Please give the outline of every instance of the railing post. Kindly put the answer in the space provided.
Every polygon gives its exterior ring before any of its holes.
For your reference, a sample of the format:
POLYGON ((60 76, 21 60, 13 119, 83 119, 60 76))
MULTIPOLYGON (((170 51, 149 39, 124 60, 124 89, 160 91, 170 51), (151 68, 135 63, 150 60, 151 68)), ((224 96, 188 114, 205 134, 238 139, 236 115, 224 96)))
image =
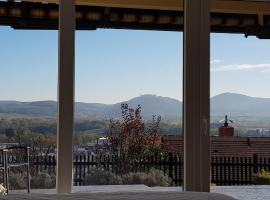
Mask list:
POLYGON ((41 157, 37 156, 35 162, 36 174, 37 176, 40 168, 40 159, 39 158, 41 157))
POLYGON ((28 147, 26 148, 27 158, 27 188, 29 194, 30 192, 30 147, 28 147))
POLYGON ((173 155, 170 151, 169 155, 169 159, 168 163, 169 167, 169 176, 172 180, 173 178, 173 155))
POLYGON ((257 154, 253 154, 253 172, 254 174, 258 173, 258 155, 257 154))
POLYGON ((214 158, 212 155, 211 160, 211 170, 210 177, 211 183, 214 183, 214 158))

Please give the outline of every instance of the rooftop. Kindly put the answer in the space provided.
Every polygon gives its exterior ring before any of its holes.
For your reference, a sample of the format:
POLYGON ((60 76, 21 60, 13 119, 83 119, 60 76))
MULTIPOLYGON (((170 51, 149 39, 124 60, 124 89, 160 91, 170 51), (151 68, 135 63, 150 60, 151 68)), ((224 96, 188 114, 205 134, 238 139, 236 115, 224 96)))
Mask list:
MULTIPOLYGON (((211 155, 214 156, 225 156, 229 157, 231 156, 252 157, 254 153, 255 154, 262 157, 269 157, 270 155, 270 137, 233 137, 229 138, 217 137, 211 137, 211 155)), ((176 151, 182 155, 183 153, 183 138, 179 136, 170 136, 170 135, 164 138, 167 143, 168 148, 172 151, 176 151)))

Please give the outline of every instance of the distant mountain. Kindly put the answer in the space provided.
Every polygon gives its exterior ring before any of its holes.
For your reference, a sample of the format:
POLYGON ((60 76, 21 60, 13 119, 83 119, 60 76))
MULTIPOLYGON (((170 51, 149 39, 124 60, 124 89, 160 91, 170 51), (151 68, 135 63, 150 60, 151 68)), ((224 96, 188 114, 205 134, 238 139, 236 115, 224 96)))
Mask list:
MULTIPOLYGON (((151 118, 154 115, 160 115, 167 119, 175 119, 180 117, 181 115, 182 106, 180 101, 170 98, 166 97, 162 97, 154 95, 142 95, 142 96, 134 98, 123 103, 128 103, 132 108, 136 108, 140 104, 142 107, 142 115, 147 119, 151 118)), ((57 109, 57 103, 54 101, 45 101, 29 102, 7 101, 0 101, 0 116, 6 116, 39 117, 55 117, 57 109)), ((117 118, 121 117, 121 104, 123 102, 109 105, 96 103, 88 103, 76 102, 75 107, 75 115, 78 117, 84 117, 94 119, 102 119, 117 118)))
POLYGON ((56 102, 52 101, 46 101, 28 102, 8 101, 0 101, 0 114, 2 115, 27 116, 45 116, 49 117, 54 116, 56 112, 57 106, 56 102))
MULTIPOLYGON (((235 115, 233 114, 242 115, 257 115, 270 116, 270 98, 262 98, 252 97, 244 95, 232 93, 225 93, 215 96, 211 100, 211 111, 213 115, 222 115, 226 114, 235 115)), ((153 95, 144 95, 125 101, 133 108, 140 104, 142 107, 143 118, 148 119, 155 115, 161 115, 165 119, 173 119, 173 120, 181 118, 182 114, 182 103, 175 99, 153 95)), ((16 101, 0 101, 0 116, 19 117, 56 117, 57 103, 53 101, 20 102, 16 101)), ((83 117, 92 119, 117 118, 121 117, 121 103, 111 104, 111 105, 95 103, 87 103, 77 102, 75 105, 75 115, 78 117, 83 117)))
POLYGON ((215 96, 211 99, 211 110, 213 114, 226 113, 230 113, 231 115, 235 114, 250 115, 265 115, 270 116, 270 98, 264 98, 252 97, 240 94, 232 93, 224 93, 219 95, 215 96))
MULTIPOLYGON (((142 109, 142 114, 144 118, 152 118, 153 115, 159 115, 167 119, 174 119, 179 118, 182 114, 182 103, 179 101, 175 99, 153 95, 141 95, 143 96, 136 97, 126 102, 131 108, 135 108, 139 105, 141 105, 142 109)), ((120 117, 121 115, 121 109, 120 111, 122 101, 121 103, 119 103, 107 106, 104 111, 104 116, 115 117, 120 117)))

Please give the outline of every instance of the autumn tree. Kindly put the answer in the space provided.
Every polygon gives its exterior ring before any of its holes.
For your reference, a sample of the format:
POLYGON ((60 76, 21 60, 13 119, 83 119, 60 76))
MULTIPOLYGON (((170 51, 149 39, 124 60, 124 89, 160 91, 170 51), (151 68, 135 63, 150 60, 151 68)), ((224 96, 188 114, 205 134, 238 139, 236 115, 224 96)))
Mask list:
POLYGON ((159 123, 160 125, 161 117, 159 116, 153 116, 151 123, 145 125, 142 118, 141 112, 142 108, 139 104, 136 109, 131 108, 126 104, 122 104, 121 107, 122 119, 118 120, 110 120, 110 129, 108 137, 108 146, 112 154, 120 156, 122 164, 129 170, 133 169, 142 157, 155 155, 163 151, 162 150, 160 132, 159 123), (129 166, 126 165, 129 164, 129 166))

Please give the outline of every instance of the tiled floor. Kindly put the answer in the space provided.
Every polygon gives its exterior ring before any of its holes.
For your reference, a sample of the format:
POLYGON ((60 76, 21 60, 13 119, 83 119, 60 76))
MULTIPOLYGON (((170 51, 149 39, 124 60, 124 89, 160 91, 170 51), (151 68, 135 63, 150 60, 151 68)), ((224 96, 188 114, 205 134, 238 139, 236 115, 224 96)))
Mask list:
POLYGON ((213 187, 211 191, 212 192, 220 193, 223 194, 234 197, 235 198, 239 200, 270 200, 270 186, 220 186, 218 187, 213 187))
MULTIPOLYGON (((211 188, 211 192, 224 194, 235 198, 239 200, 270 200, 270 186, 217 186, 211 188)), ((148 187, 144 185, 108 185, 104 186, 73 186, 73 193, 95 193, 102 192, 102 193, 106 192, 110 193, 111 192, 151 192, 149 191, 158 192, 180 191, 183 189, 180 187, 148 187)), ((46 190, 42 189, 38 190, 34 189, 36 190, 31 190, 31 193, 56 194, 56 190, 54 189, 46 190)), ((25 193, 25 191, 11 191, 11 193, 25 193)))

